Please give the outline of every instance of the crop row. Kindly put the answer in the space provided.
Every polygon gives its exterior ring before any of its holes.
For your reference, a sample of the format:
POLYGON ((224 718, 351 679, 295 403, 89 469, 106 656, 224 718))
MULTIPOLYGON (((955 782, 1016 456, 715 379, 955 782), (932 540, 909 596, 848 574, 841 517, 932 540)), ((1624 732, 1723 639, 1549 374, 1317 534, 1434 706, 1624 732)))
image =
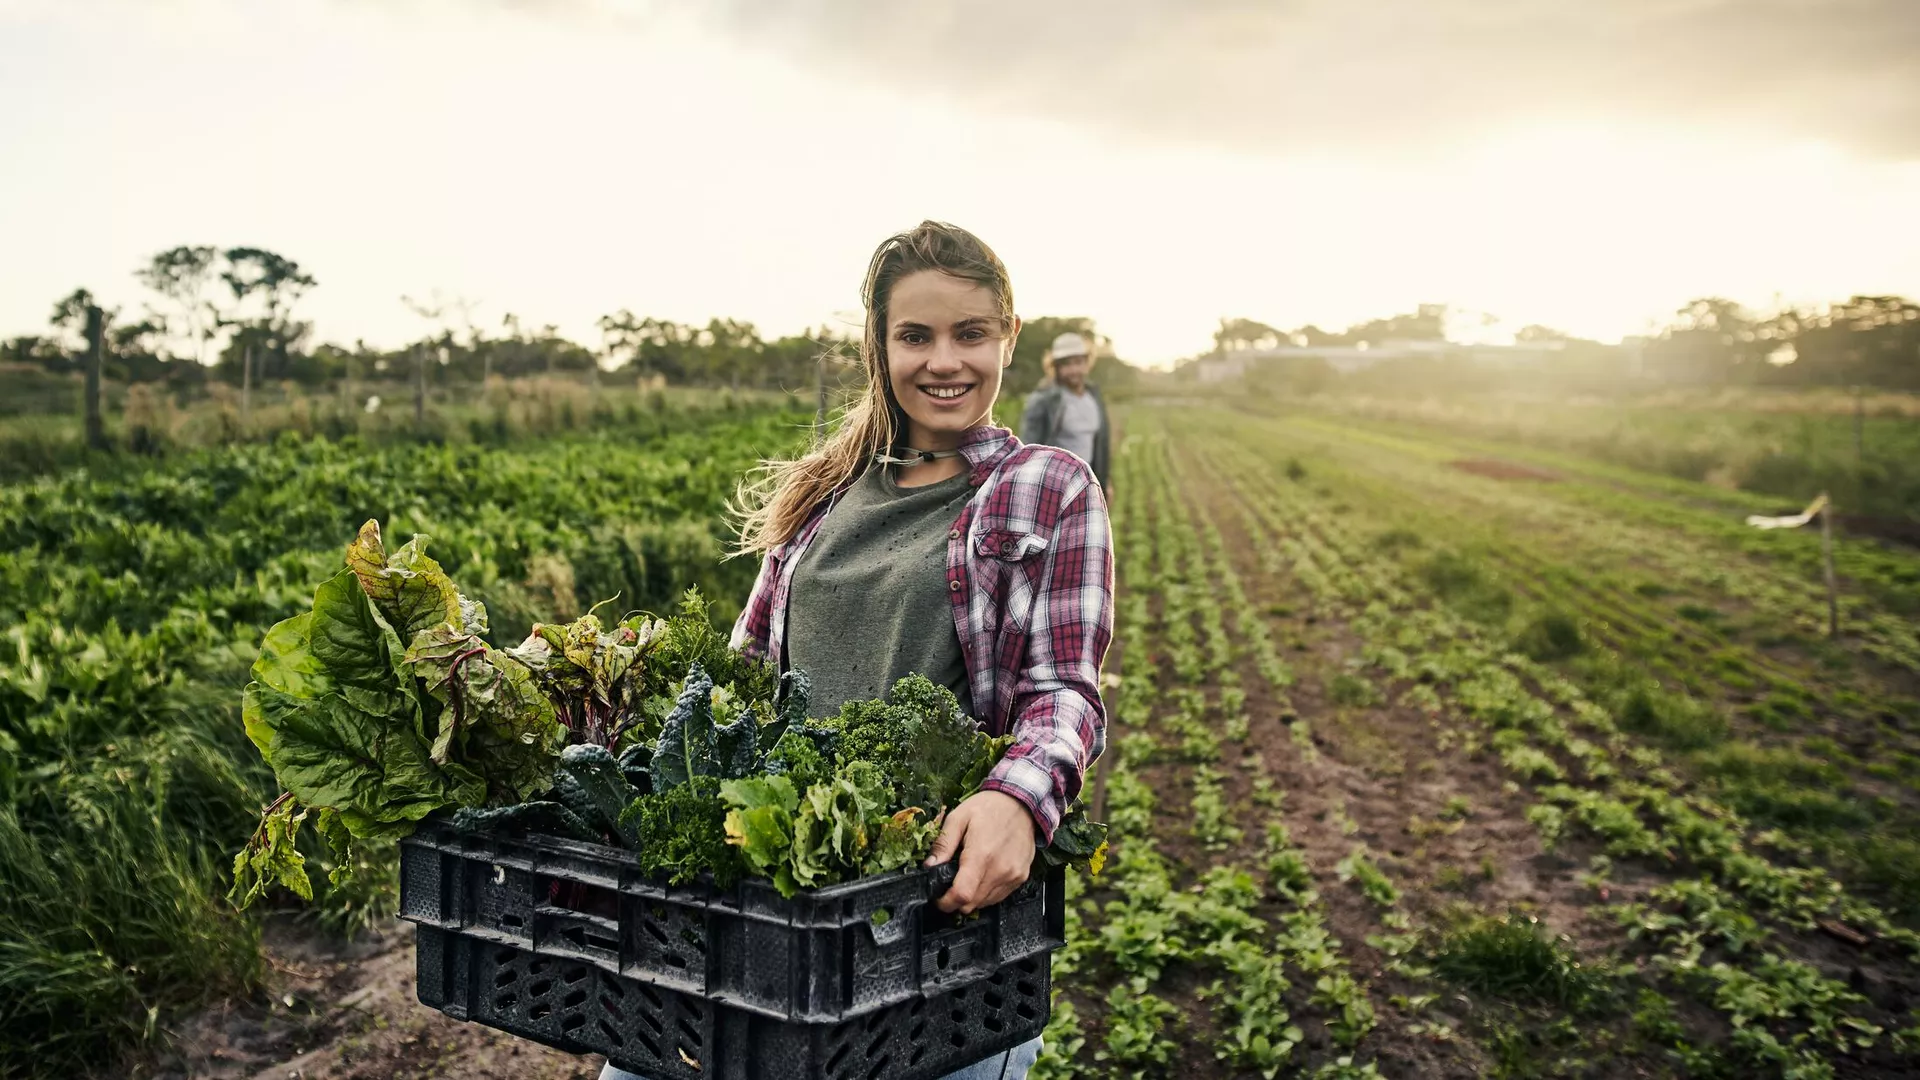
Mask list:
POLYGON ((1720 1047, 1675 1037, 1668 1048, 1696 1072, 1738 1061, 1799 1077, 1831 1076, 1834 1060, 1903 1053, 1906 1036, 1886 1030, 1901 1021, 1820 968, 1805 933, 1827 923, 1872 938, 1872 955, 1887 964, 1911 964, 1918 938, 1802 860, 1784 837, 1751 829, 1738 815, 1709 797, 1687 792, 1657 751, 1625 732, 1609 711, 1547 665, 1508 650, 1436 599, 1429 583, 1388 557, 1325 497, 1308 485, 1276 479, 1274 465, 1290 448, 1276 436, 1255 450, 1211 437, 1199 424, 1177 429, 1212 483, 1232 494, 1274 571, 1287 572, 1325 616, 1344 619, 1364 641, 1369 671, 1398 690, 1401 703, 1426 710, 1457 729, 1456 739, 1496 756, 1515 784, 1533 795, 1528 816, 1547 847, 1577 835, 1602 846, 1589 880, 1615 898, 1604 906, 1643 949, 1650 980, 1662 990, 1690 998, 1718 1014, 1728 1034, 1720 1047), (1642 890, 1608 885, 1607 874, 1621 864, 1673 880, 1642 890))
POLYGON ((1089 1051, 1072 1000, 1063 996, 1039 1075, 1157 1076, 1176 1066, 1268 1076, 1304 1067, 1309 1043, 1329 1050, 1309 1075, 1332 1078, 1378 1075, 1353 1056, 1376 1020, 1373 1005, 1327 925, 1305 858, 1282 821, 1283 795, 1259 772, 1257 755, 1240 759, 1255 772, 1243 785, 1225 755, 1246 743, 1250 721, 1238 666, 1247 659, 1278 694, 1291 681, 1213 534, 1208 544, 1171 483, 1165 442, 1133 438, 1122 451, 1115 533, 1122 586, 1112 666, 1121 674, 1109 700, 1114 749, 1105 768, 1106 805, 1116 850, 1093 903, 1071 913, 1078 936, 1059 958, 1065 986, 1097 1000, 1105 1040, 1089 1051), (1162 803, 1168 779, 1185 779, 1186 815, 1162 803), (1218 1064, 1202 1064, 1200 1047, 1210 1048, 1218 1064), (1174 1036, 1207 1032, 1205 1041, 1174 1036), (1174 987, 1195 987, 1189 998, 1174 987))

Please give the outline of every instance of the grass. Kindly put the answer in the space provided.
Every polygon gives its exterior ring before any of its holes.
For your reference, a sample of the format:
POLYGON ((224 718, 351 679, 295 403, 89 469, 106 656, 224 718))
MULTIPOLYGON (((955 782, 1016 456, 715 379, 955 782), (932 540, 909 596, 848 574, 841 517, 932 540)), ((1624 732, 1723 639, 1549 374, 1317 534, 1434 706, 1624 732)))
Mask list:
POLYGON ((1580 963, 1567 937, 1549 935, 1534 917, 1516 913, 1497 916, 1468 916, 1444 933, 1432 950, 1430 961, 1438 974, 1464 988, 1517 1006, 1548 1005, 1577 1012, 1592 1011, 1611 1003, 1615 992, 1610 973, 1580 963))
POLYGON ((1619 723, 1624 729, 1650 737, 1672 749, 1691 750, 1715 745, 1727 738, 1728 726, 1726 718, 1711 706, 1688 696, 1666 692, 1650 681, 1641 681, 1615 694, 1610 704, 1619 723))
POLYGON ((264 769, 248 770, 236 742, 177 728, 64 780, 63 790, 48 794, 57 807, 0 807, 0 1003, 0 1075, 28 1062, 38 1075, 70 1074, 108 1064, 120 1050, 150 1042, 164 1010, 196 1004, 249 985, 259 973, 256 924, 233 914, 222 899, 226 837, 245 830, 264 769))
POLYGON ((1436 553, 1418 566, 1421 579, 1449 606, 1468 619, 1485 624, 1500 624, 1509 617, 1514 601, 1512 592, 1499 582, 1497 575, 1481 558, 1460 551, 1447 550, 1436 553))
POLYGON ((1587 642, 1578 620, 1573 614, 1559 610, 1546 610, 1538 613, 1526 622, 1514 638, 1514 649, 1533 659, 1542 662, 1554 662, 1570 659, 1587 651, 1587 642))

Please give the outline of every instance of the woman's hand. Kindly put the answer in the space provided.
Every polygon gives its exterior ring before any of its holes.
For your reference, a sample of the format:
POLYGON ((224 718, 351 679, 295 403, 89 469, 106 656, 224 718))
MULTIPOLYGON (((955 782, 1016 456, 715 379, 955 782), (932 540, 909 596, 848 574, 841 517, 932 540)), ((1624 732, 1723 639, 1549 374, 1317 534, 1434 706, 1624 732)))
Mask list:
POLYGON ((1036 846, 1034 819, 1024 804, 1003 792, 988 790, 975 793, 950 812, 925 864, 930 867, 950 861, 958 850, 961 865, 954 883, 937 902, 940 911, 970 913, 1000 902, 1028 879, 1036 846))

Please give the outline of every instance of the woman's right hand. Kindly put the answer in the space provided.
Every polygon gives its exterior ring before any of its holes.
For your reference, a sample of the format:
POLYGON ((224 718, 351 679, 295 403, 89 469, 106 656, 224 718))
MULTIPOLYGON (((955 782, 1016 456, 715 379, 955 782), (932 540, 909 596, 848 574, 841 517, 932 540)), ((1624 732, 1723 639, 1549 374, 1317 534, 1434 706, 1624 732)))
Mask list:
POLYGON ((994 789, 976 792, 949 813, 925 865, 931 867, 951 861, 957 851, 961 865, 953 884, 937 903, 942 912, 970 914, 1000 902, 1028 880, 1037 842, 1034 820, 1026 806, 1013 797, 994 789))

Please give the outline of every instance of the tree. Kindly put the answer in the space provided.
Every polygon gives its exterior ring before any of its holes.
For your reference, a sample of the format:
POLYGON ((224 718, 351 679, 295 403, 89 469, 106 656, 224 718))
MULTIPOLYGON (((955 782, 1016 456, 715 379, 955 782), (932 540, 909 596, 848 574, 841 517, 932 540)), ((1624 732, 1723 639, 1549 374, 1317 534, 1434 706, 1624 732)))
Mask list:
POLYGON ((1683 382, 1720 383, 1730 381, 1738 374, 1758 374, 1761 361, 1778 347, 1778 343, 1761 339, 1757 320, 1736 302, 1722 297, 1697 298, 1676 311, 1674 320, 1645 352, 1649 367, 1664 378, 1683 382))
POLYGON ((1013 364, 1003 375, 1001 398, 1014 405, 1013 397, 1029 393, 1045 379, 1043 358, 1058 335, 1067 332, 1074 332, 1090 339, 1096 349, 1104 353, 1103 344, 1111 346, 1098 335, 1093 318, 1082 316, 1064 317, 1042 316, 1026 321, 1015 347, 1013 364))
MULTIPOLYGON (((70 352, 78 352, 86 347, 85 329, 86 309, 99 305, 90 290, 81 287, 56 302, 48 323, 58 332, 57 339, 62 348, 70 352)), ((103 309, 106 322, 110 325, 119 311, 115 309, 103 309)))
POLYGON ((265 351, 262 375, 277 377, 287 373, 289 351, 310 330, 310 325, 293 321, 291 314, 294 303, 318 282, 293 260, 261 248, 237 247, 225 251, 226 266, 220 275, 233 296, 234 306, 220 321, 241 330, 228 351, 252 345, 265 351))
POLYGON ((1245 318, 1222 318, 1213 336, 1215 352, 1225 352, 1245 348, 1271 348, 1278 345, 1283 335, 1273 327, 1259 321, 1245 318))
POLYGON ((1558 329, 1538 324, 1529 324, 1515 334, 1515 342, 1525 344, 1539 344, 1562 343, 1571 341, 1571 335, 1558 329))
POLYGON ((148 264, 135 272, 135 278, 173 303, 179 311, 161 315, 166 331, 191 343, 192 355, 196 362, 205 363, 205 348, 217 331, 220 317, 206 294, 215 282, 219 256, 218 248, 208 245, 182 245, 154 255, 148 264))
POLYGON ((1414 313, 1373 320, 1349 328, 1342 336, 1347 344, 1379 344, 1392 340, 1439 342, 1446 340, 1446 328, 1447 306, 1443 304, 1420 304, 1414 313))

